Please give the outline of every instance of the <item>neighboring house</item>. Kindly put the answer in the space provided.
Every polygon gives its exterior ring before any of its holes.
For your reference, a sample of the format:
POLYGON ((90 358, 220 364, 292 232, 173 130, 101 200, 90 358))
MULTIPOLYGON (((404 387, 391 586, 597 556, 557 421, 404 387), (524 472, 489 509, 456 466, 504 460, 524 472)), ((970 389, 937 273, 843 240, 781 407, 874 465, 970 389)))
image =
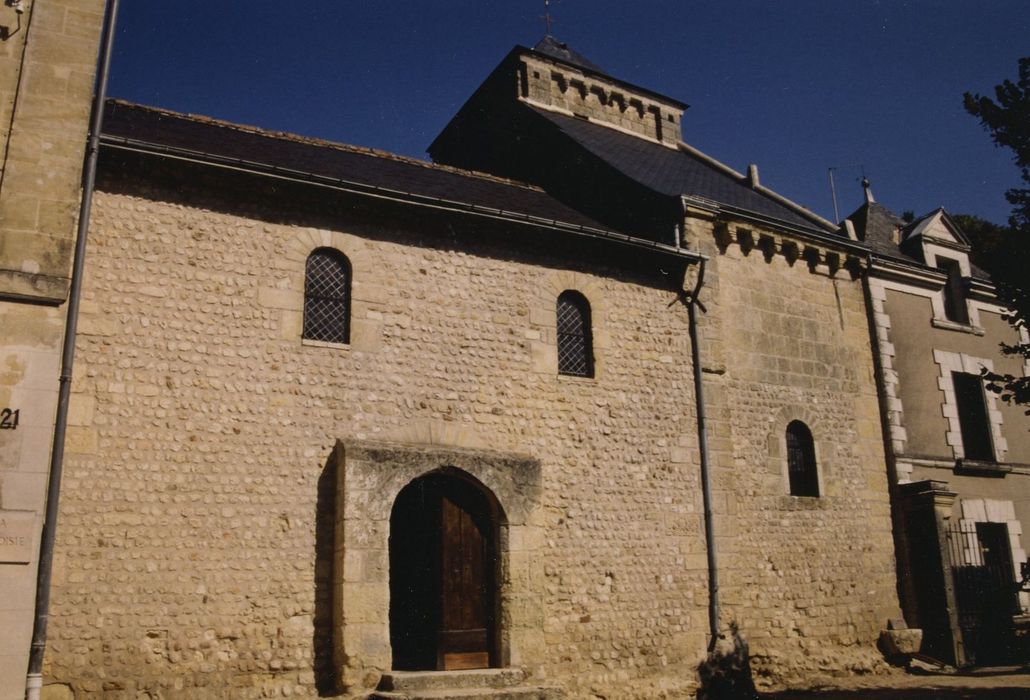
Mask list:
POLYGON ((79 691, 190 697, 362 694, 414 682, 504 684, 580 697, 684 697, 708 646, 708 567, 700 469, 703 452, 710 456, 722 626, 739 621, 762 677, 804 684, 822 673, 883 668, 874 643, 888 619, 898 617, 888 486, 862 274, 869 248, 759 183, 757 169, 737 173, 680 141, 684 104, 617 80, 549 37, 534 49, 515 48, 433 143, 436 163, 122 103, 108 105, 80 328, 76 439, 68 445, 47 666, 49 680, 79 691), (457 677, 446 670, 481 667, 502 669, 457 677), (696 325, 685 306, 700 288, 696 325), (707 414, 707 442, 698 440, 700 410, 707 414), (694 391, 695 368, 703 376, 704 399, 694 391), (439 671, 415 679, 403 670, 439 671))
POLYGON ((867 188, 867 202, 847 219, 857 238, 870 246, 869 299, 879 350, 879 364, 895 502, 902 603, 909 625, 924 629, 924 652, 957 664, 1002 662, 1011 659, 1013 617, 1027 611, 1030 600, 1015 588, 1027 555, 1022 537, 1024 524, 1030 525, 1030 424, 1021 407, 1009 405, 984 388, 982 369, 1018 375, 1030 372, 1019 357, 1003 355, 998 344, 1019 342, 1020 334, 1004 320, 988 276, 971 261, 969 242, 956 222, 942 208, 907 223, 876 202, 867 188))
POLYGON ((0 5, 0 700, 21 700, 25 697, 26 673, 33 628, 36 579, 56 408, 83 157, 104 4, 103 0, 48 0, 44 2, 6 2, 0 5))

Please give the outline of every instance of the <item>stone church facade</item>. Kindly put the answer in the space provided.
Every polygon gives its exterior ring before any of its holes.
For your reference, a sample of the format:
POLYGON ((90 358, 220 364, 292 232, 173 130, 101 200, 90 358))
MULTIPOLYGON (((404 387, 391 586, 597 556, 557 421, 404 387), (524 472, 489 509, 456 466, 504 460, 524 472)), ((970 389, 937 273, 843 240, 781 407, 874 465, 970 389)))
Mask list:
MULTIPOLYGON (((722 628, 735 619, 749 639, 756 672, 768 682, 799 682, 822 674, 883 669, 875 639, 898 610, 886 466, 863 281, 869 251, 862 242, 761 186, 756 169, 739 174, 681 142, 684 104, 613 78, 550 38, 533 49, 515 48, 429 149, 436 164, 123 103, 108 104, 78 340, 79 362, 60 516, 46 669, 48 684, 82 695, 189 697, 345 696, 417 697, 396 671, 489 667, 483 682, 509 684, 526 697, 686 697, 708 646, 708 568, 700 463, 708 455, 722 628), (705 450, 699 438, 699 406, 706 413, 705 450), (702 374, 703 400, 694 391, 694 369, 702 374)), ((457 682, 444 670, 424 683, 457 682)))

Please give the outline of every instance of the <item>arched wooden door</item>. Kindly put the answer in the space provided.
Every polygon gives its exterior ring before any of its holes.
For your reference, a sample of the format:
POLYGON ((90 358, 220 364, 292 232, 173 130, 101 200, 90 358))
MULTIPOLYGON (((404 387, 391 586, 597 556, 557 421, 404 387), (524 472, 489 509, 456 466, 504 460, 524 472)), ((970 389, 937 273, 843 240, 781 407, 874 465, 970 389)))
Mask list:
POLYGON ((403 489, 396 499, 391 517, 390 548, 390 629, 394 670, 433 670, 483 668, 497 665, 496 593, 497 545, 496 508, 479 486, 461 477, 438 472, 417 479, 403 489))

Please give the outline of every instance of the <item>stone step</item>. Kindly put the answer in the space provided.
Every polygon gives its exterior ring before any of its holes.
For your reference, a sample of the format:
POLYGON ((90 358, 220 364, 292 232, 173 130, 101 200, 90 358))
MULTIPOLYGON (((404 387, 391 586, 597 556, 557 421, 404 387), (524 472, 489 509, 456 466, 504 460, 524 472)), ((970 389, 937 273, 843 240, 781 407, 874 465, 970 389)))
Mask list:
POLYGON ((563 696, 559 689, 551 688, 520 686, 494 688, 486 687, 440 688, 429 690, 415 690, 393 691, 379 690, 375 691, 369 696, 369 700, 560 700, 563 696))
POLYGON ((447 671, 390 671, 383 675, 378 689, 385 691, 422 691, 469 688, 502 688, 518 686, 525 680, 525 672, 519 668, 490 668, 482 669, 447 671))

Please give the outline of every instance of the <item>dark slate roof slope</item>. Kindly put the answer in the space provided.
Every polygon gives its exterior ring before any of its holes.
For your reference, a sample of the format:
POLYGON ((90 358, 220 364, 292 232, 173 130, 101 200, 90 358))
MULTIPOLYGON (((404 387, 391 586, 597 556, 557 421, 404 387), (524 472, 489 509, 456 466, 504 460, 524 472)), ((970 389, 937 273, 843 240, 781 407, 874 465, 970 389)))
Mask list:
POLYGON ((623 174, 655 191, 668 196, 690 195, 773 219, 825 233, 826 227, 786 205, 751 188, 742 180, 683 150, 674 149, 588 121, 534 107, 529 108, 558 127, 564 134, 623 174))
POLYGON ((179 150, 346 181, 366 187, 459 203, 606 231, 605 226, 558 201, 537 187, 485 174, 472 172, 402 157, 393 154, 284 133, 266 131, 200 116, 182 114, 110 99, 106 106, 103 130, 105 143, 127 143, 179 150))
POLYGON ((858 238, 867 244, 871 251, 875 254, 898 258, 921 261, 903 251, 894 240, 895 230, 906 226, 905 222, 886 207, 874 201, 865 203, 847 218, 852 221, 858 238))
POLYGON ((595 72, 600 73, 604 72, 600 67, 587 59, 581 54, 568 47, 568 45, 559 41, 550 35, 547 35, 533 47, 534 51, 557 59, 569 64, 595 72))
MULTIPOLYGON (((846 218, 853 223, 857 236, 866 243, 874 255, 926 266, 922 256, 914 253, 911 246, 904 246, 894 240, 895 230, 899 228, 902 239, 922 222, 942 211, 947 217, 947 212, 940 208, 914 219, 911 223, 907 223, 885 206, 874 201, 865 203, 846 218)), ((989 274, 970 260, 970 268, 973 276, 982 279, 990 279, 989 274)), ((960 235, 964 238, 965 234, 960 231, 960 235)))

